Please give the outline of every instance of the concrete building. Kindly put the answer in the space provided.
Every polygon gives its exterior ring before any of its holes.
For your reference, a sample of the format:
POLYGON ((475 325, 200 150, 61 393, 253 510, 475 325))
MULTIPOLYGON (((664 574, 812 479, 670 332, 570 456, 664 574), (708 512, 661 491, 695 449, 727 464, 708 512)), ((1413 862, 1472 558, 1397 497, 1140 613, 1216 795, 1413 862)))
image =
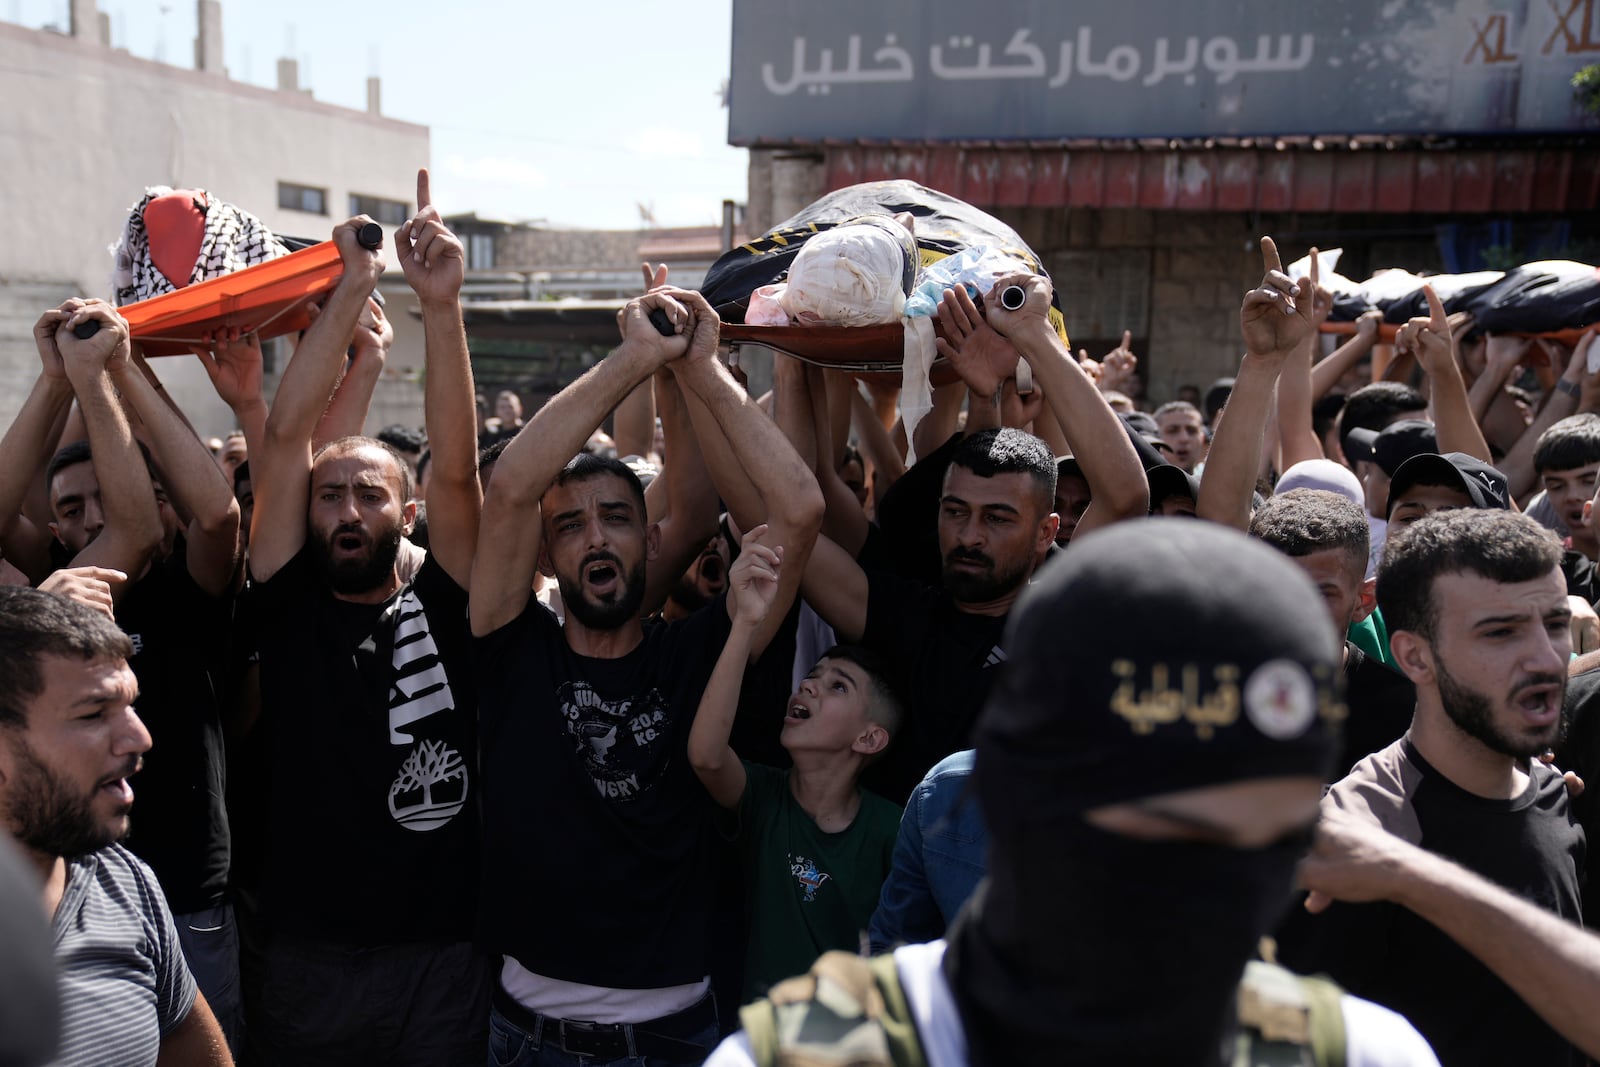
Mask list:
MULTIPOLYGON (((641 290, 640 263, 667 264, 672 284, 694 289, 723 250, 749 237, 737 206, 725 201, 723 226, 611 230, 563 230, 483 219, 473 215, 449 216, 445 221, 467 246, 469 271, 464 292, 466 322, 478 389, 490 402, 502 388, 517 392, 530 412, 604 356, 617 342, 615 312, 641 290)), ((760 365, 752 373, 752 386, 769 387, 771 371, 760 365)))
MULTIPOLYGON (((382 116, 376 78, 369 82, 369 109, 364 112, 321 103, 299 84, 294 60, 281 60, 276 91, 232 81, 222 65, 222 6, 215 0, 200 0, 194 70, 141 59, 109 47, 108 21, 91 0, 72 0, 70 33, 0 25, 0 187, 7 205, 7 240, 0 244, 0 421, 9 422, 37 373, 30 328, 42 310, 72 295, 110 296, 111 259, 108 250, 147 185, 201 188, 262 218, 276 232, 321 240, 336 222, 363 210, 391 228, 414 211, 415 172, 429 161, 428 128, 382 116)), ((421 423, 421 331, 406 309, 414 302, 389 249, 393 277, 383 283, 398 336, 369 418, 369 431, 390 422, 421 423)), ((225 432, 233 420, 194 361, 170 356, 153 365, 203 435, 225 432)))

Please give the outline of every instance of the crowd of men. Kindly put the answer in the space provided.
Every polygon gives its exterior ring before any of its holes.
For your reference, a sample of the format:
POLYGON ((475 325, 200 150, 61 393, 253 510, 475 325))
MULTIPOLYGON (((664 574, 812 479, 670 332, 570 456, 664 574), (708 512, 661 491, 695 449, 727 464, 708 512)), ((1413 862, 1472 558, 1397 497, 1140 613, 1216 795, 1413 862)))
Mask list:
POLYGON ((1481 335, 1435 299, 1381 351, 1375 317, 1326 356, 1319 331, 1332 301, 1262 239, 1263 278, 1238 311, 1244 355, 1232 377, 1145 414, 1125 392, 1139 372, 1128 339, 1102 361, 1074 355, 1049 320, 1050 280, 1018 273, 1019 306, 960 288, 944 294, 937 347, 957 375, 909 440, 847 373, 776 355, 771 394, 753 398, 727 360, 714 309, 655 270, 618 315, 619 346, 535 412, 501 393, 491 419, 475 387, 461 309, 464 251, 431 204, 423 172, 416 214, 391 236, 425 330, 425 428, 361 435, 375 379, 362 355, 393 343, 372 291, 384 266, 353 218, 332 230, 344 269, 267 399, 256 338, 222 333, 196 352, 239 429, 210 449, 196 433, 109 303, 73 298, 39 317, 39 376, 0 446, 0 828, 0 1019, 0 1064, 1105 1064, 1575 1064, 1600 1054, 1600 943, 1586 932, 1586 830, 1600 816, 1581 779, 1600 770, 1597 476, 1600 466, 1600 381, 1580 344, 1481 335))

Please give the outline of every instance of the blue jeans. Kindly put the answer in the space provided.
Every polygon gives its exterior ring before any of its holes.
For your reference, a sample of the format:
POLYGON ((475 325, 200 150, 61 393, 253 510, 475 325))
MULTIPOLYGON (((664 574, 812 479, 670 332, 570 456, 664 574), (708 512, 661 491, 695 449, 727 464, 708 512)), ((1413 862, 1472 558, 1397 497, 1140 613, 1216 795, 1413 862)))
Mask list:
POLYGON ((683 1059, 637 1055, 601 1061, 592 1057, 576 1055, 563 1050, 557 1038, 548 1031, 539 1035, 540 1039, 508 1020, 497 1010, 490 1011, 487 1067, 698 1067, 715 1047, 719 1036, 715 1022, 708 1024, 702 1031, 680 1038, 702 1046, 703 1051, 697 1058, 683 1059))

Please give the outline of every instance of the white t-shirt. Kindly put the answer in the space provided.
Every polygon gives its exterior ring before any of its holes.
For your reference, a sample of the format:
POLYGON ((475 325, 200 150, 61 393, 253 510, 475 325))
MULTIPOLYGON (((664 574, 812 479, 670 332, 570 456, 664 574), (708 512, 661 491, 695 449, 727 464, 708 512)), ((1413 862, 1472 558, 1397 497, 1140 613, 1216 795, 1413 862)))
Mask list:
MULTIPOLYGON (((894 952, 897 968, 929 1067, 966 1067, 967 1051, 957 1009, 941 968, 946 942, 938 941, 926 944, 904 946, 894 952)), ((1377 1004, 1347 995, 1342 998, 1342 1013, 1346 1030, 1346 1067, 1440 1067, 1426 1041, 1404 1017, 1377 1004)), ((755 1067, 748 1039, 742 1031, 727 1038, 706 1062, 705 1067, 755 1067)))

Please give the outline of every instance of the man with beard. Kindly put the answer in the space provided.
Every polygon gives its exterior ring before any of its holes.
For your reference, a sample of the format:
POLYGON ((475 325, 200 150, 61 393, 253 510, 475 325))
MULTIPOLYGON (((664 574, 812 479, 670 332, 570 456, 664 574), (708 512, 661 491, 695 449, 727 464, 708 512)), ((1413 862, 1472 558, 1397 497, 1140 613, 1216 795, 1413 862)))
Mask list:
MULTIPOLYGON (((210 453, 133 357, 127 324, 107 303, 71 299, 41 318, 34 335, 43 364, 40 384, 0 449, 16 464, 0 493, 0 514, 5 513, 22 476, 33 474, 60 431, 28 424, 53 403, 61 417, 76 395, 88 439, 73 441, 54 454, 45 470, 51 511, 52 559, 62 565, 97 564, 107 578, 118 624, 133 642, 130 664, 139 682, 138 710, 157 746, 141 779, 141 818, 127 846, 158 874, 192 973, 230 1040, 237 1034, 239 1011, 237 935, 228 896, 232 839, 225 806, 223 733, 214 680, 230 615, 237 574, 239 507, 210 453), (86 340, 73 331, 86 322, 98 329, 86 340), (130 422, 138 425, 150 451, 132 437, 130 422)), ((17 515, 12 535, 29 525, 25 516, 17 515)))
POLYGON ((667 621, 679 620, 706 606, 726 589, 730 564, 728 540, 720 532, 708 540, 687 571, 676 580, 661 611, 661 617, 667 621))
MULTIPOLYGON (((742 529, 769 525, 760 543, 781 553, 784 563, 771 614, 751 639, 751 658, 759 656, 787 612, 821 518, 822 498, 810 469, 717 358, 719 319, 700 294, 658 287, 618 313, 622 344, 542 408, 499 457, 487 497, 471 588, 471 626, 479 640, 485 868, 480 940, 503 957, 488 1043, 492 1062, 522 1064, 701 1064, 719 1029, 710 987, 709 931, 717 909, 712 877, 715 809, 686 759, 689 724, 730 629, 730 606, 724 598, 678 622, 641 623, 647 569, 661 559, 663 531, 648 519, 638 477, 621 461, 576 452, 608 412, 659 369, 668 366, 679 384, 715 485, 742 529), (566 611, 564 627, 530 593, 536 570, 557 581, 566 611), (649 319, 666 315, 675 331, 664 337, 649 319)), ((663 563, 680 574, 686 559, 663 563)))
MULTIPOLYGON (((1456 509, 1427 515, 1391 539, 1378 573, 1377 598, 1389 626, 1394 657, 1418 691, 1412 728, 1400 740, 1363 760, 1327 794, 1323 806, 1364 817, 1406 841, 1446 857, 1564 918, 1580 921, 1579 873, 1585 846, 1562 776, 1537 758, 1560 739, 1570 638, 1559 542, 1531 518, 1499 510, 1456 509)), ((1347 988, 1406 1013, 1448 1064, 1577 1063, 1577 1053, 1500 980, 1444 934, 1396 904, 1336 904, 1282 949, 1289 965, 1328 973, 1347 988)))
MULTIPOLYGON (((863 778, 864 785, 902 805, 935 762, 970 745, 970 731, 1006 653, 1001 638, 1011 606, 1053 547, 1060 520, 1054 510, 1058 463, 1043 440, 1016 428, 971 433, 954 446, 940 487, 935 521, 942 571, 938 589, 863 566, 827 537, 820 537, 801 586, 806 601, 835 631, 837 641, 865 645, 890 661, 895 688, 904 695, 907 715, 894 744, 863 778)), ((983 319, 961 288, 945 293, 941 322, 953 337, 999 333, 1032 369, 1093 493, 1076 525, 1077 536, 1124 518, 1145 515, 1149 499, 1139 457, 1120 421, 1049 324, 1050 283, 1040 276, 1014 275, 1000 280, 986 300, 983 319), (1013 284, 1026 293, 1021 309, 1003 309, 997 294, 1013 284)))
POLYGON ((287 366, 267 419, 263 444, 251 460, 256 501, 248 562, 259 652, 262 732, 272 765, 260 906, 266 934, 258 988, 251 991, 247 1033, 262 1062, 300 1065, 366 1063, 481 1064, 488 1014, 488 963, 472 945, 478 857, 475 708, 466 622, 466 592, 479 516, 472 382, 459 300, 464 251, 430 204, 426 171, 418 175, 418 214, 396 232, 400 263, 420 303, 426 348, 425 416, 432 449, 430 551, 412 578, 402 579, 397 551, 417 516, 409 467, 392 448, 372 438, 344 437, 313 453, 311 441, 343 365, 348 342, 382 268, 381 255, 358 242, 361 216, 333 229, 345 273, 287 366))
POLYGON ((1305 606, 1316 594, 1306 576, 1276 552, 1218 524, 1150 521, 1084 536, 1021 596, 1008 629, 1009 661, 976 729, 974 789, 989 828, 988 874, 942 941, 906 946, 868 963, 834 953, 742 1013, 746 1030, 719 1047, 707 1067, 844 1062, 873 1067, 910 1063, 984 1067, 1060 1064, 1202 1067, 1266 1063, 1416 1067, 1437 1064, 1416 1031, 1391 1010, 1252 960, 1260 938, 1290 901, 1294 872, 1317 819, 1320 785, 1337 749, 1338 638, 1325 613, 1305 606))
POLYGON ((223 1035, 185 964, 173 920, 152 870, 118 843, 128 832, 133 795, 128 779, 136 774, 152 740, 133 708, 138 686, 128 662, 133 644, 103 613, 65 598, 27 588, 0 588, 0 825, 14 835, 38 877, 45 913, 52 921, 62 1018, 59 1063, 95 1062, 144 1067, 160 1064, 231 1065, 223 1035))

